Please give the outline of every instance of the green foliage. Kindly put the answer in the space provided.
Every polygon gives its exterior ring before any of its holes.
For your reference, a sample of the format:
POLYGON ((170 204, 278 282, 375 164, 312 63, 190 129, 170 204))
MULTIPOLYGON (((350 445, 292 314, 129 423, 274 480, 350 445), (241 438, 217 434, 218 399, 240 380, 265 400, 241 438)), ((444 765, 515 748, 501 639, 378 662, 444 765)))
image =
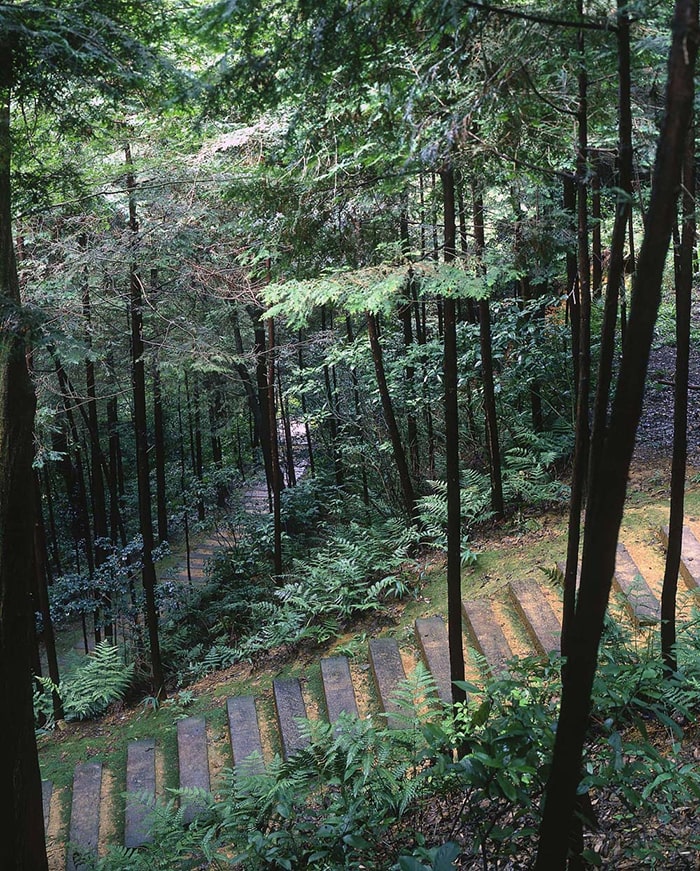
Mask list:
MULTIPOLYGON (((445 871, 458 858, 461 868, 527 866, 540 818, 541 797, 548 776, 560 694, 560 659, 555 656, 511 661, 508 675, 479 686, 464 684, 471 698, 456 710, 437 701, 431 676, 420 666, 398 692, 400 728, 389 730, 371 719, 343 718, 333 726, 318 721, 302 724, 310 743, 285 762, 277 756, 263 774, 252 776, 234 770, 219 800, 208 798, 202 816, 188 829, 173 804, 157 807, 154 822, 155 842, 136 853, 116 849, 100 865, 101 871, 141 871, 150 868, 242 867, 251 869, 308 867, 320 871, 356 871, 370 867, 379 871, 445 871)), ((582 789, 597 794, 616 815, 615 837, 625 844, 624 856, 652 866, 664 859, 664 846, 652 826, 648 837, 639 831, 639 821, 648 815, 672 826, 680 808, 695 806, 700 798, 700 774, 693 759, 682 759, 681 724, 700 709, 700 692, 695 674, 665 680, 655 661, 613 632, 606 637, 601 668, 593 693, 594 719, 588 740, 582 789), (661 747, 650 739, 660 724, 672 738, 661 747), (625 838, 628 825, 636 837, 625 838)), ((685 647, 687 662, 697 662, 697 628, 685 647)), ((602 861, 588 841, 587 858, 594 866, 602 861)), ((693 839, 683 849, 697 849, 693 839)))
POLYGON ((76 670, 70 678, 61 681, 57 688, 48 678, 40 678, 44 693, 35 693, 35 710, 43 713, 49 727, 54 726, 50 701, 51 691, 56 690, 63 704, 66 720, 83 720, 97 717, 104 713, 110 704, 123 698, 132 680, 134 668, 133 664, 124 664, 119 649, 108 641, 104 640, 95 646, 94 650, 76 670))

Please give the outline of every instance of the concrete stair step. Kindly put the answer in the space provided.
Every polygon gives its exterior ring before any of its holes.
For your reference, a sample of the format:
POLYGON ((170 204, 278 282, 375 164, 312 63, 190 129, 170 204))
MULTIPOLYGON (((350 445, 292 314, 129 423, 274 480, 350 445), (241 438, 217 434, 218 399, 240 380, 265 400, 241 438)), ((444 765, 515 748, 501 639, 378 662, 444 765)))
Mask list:
POLYGON ((492 602, 487 599, 471 599, 462 601, 463 614, 466 624, 474 642, 474 647, 485 659, 492 674, 496 676, 507 672, 507 662, 513 658, 514 654, 497 619, 492 602))
POLYGON ((348 661, 346 657, 340 656, 326 658, 321 660, 320 665, 323 688, 329 721, 332 725, 337 721, 342 712, 354 716, 359 716, 357 704, 348 661))
POLYGON ((637 626, 656 625, 660 620, 660 602, 650 588, 632 557, 623 543, 618 543, 615 566, 614 583, 618 590, 624 595, 626 607, 631 617, 637 626))
POLYGON ((400 728, 403 724, 403 720, 395 715, 402 710, 393 698, 400 684, 406 677, 397 642, 394 638, 370 639, 369 646, 370 663, 379 697, 379 701, 382 711, 388 715, 387 724, 389 728, 400 728))
MULTIPOLYGON (((177 739, 180 788, 195 788, 210 792, 210 778, 207 745, 206 724, 204 718, 188 717, 177 722, 177 739)), ((185 823, 190 823, 203 809, 201 803, 195 799, 182 799, 183 815, 185 823)))
POLYGON ((147 818, 152 811, 155 803, 156 774, 155 757, 155 739, 141 739, 129 743, 127 749, 125 826, 124 831, 124 847, 129 848, 137 848, 152 840, 147 823, 147 818))
POLYGON ((254 774, 261 773, 264 769, 263 751, 254 696, 235 696, 227 700, 227 714, 230 740, 234 764, 246 774, 254 774))
POLYGON ((444 620, 440 615, 424 618, 416 618, 415 623, 416 636, 426 666, 431 673, 436 684, 439 699, 448 705, 452 700, 452 687, 448 635, 444 620))
POLYGON ((50 807, 53 785, 51 781, 43 780, 42 783, 42 802, 44 826, 45 833, 48 832, 50 821, 50 807))
MULTIPOLYGON (((692 531, 686 523, 683 527, 680 571, 680 575, 689 589, 696 590, 700 585, 700 544, 692 531)), ((659 534, 664 547, 668 547, 669 528, 666 524, 660 529, 659 534)))
POLYGON ((541 589, 538 583, 515 580, 509 583, 509 588, 516 608, 538 652, 547 655, 551 652, 559 652, 560 644, 561 623, 541 589))
POLYGON ((81 871, 88 868, 88 864, 81 859, 81 854, 97 855, 100 820, 100 801, 102 781, 102 762, 87 762, 76 765, 74 772, 67 862, 66 865, 67 871, 81 871))
POLYGON ((307 713, 298 678, 286 678, 273 680, 273 694, 283 756, 286 760, 299 750, 308 745, 308 739, 300 730, 298 720, 307 718, 307 713))

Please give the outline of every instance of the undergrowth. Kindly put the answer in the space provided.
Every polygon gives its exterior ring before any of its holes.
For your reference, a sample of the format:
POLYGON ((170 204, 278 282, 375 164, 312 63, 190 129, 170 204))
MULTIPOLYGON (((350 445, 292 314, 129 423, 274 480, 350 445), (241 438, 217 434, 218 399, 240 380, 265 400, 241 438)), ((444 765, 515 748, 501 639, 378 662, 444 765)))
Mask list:
MULTIPOLYGON (((219 798, 199 796, 206 808, 190 827, 185 826, 175 799, 156 808, 153 820, 154 841, 137 852, 115 847, 98 865, 101 871, 144 871, 148 869, 230 868, 248 871, 283 869, 406 871, 444 871, 452 867, 490 869, 531 866, 543 790, 548 777, 560 691, 560 661, 554 656, 544 662, 535 658, 510 662, 508 674, 478 686, 466 685, 470 700, 456 709, 438 703, 432 678, 419 666, 397 696, 403 714, 400 728, 389 730, 380 719, 344 718, 334 725, 306 722, 307 746, 286 761, 276 757, 260 775, 231 772, 219 798)), ((667 833, 650 829, 647 837, 638 833, 644 818, 672 828, 679 808, 695 806, 700 796, 700 775, 695 764, 683 757, 683 730, 700 705, 700 636, 695 625, 690 631, 682 672, 666 680, 649 651, 635 649, 621 633, 608 632, 593 696, 593 718, 586 752, 582 785, 601 814, 597 833, 587 833, 585 859, 590 866, 605 865, 606 837, 613 837, 605 807, 614 809, 614 837, 625 845, 618 857, 638 862, 638 867, 669 867, 667 833), (658 729, 668 740, 658 742, 658 729)), ((700 834, 695 830, 683 840, 688 850, 700 847, 700 834)))

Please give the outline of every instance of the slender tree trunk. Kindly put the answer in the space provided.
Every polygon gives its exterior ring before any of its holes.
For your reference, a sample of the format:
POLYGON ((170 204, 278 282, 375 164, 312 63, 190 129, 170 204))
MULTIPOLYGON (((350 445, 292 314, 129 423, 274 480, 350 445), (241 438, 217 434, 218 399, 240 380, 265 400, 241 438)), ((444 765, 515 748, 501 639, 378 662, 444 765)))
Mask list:
MULTIPOLYGON (((326 398, 329 409, 328 423, 335 474, 336 485, 340 487, 343 483, 344 479, 344 469, 339 450, 338 435, 338 416, 334 392, 331 385, 331 381, 330 368, 324 360, 323 370, 326 398)), ((324 333, 326 329, 326 323, 325 306, 321 306, 321 328, 324 333)))
POLYGON ((581 767, 583 748, 589 722, 591 693, 613 574, 630 464, 641 411, 650 350, 660 301, 663 270, 674 219, 682 161, 693 102, 693 78, 697 50, 698 14, 695 0, 676 0, 664 122, 658 144, 644 241, 640 252, 628 327, 608 432, 598 473, 590 486, 579 591, 571 637, 550 775, 546 790, 535 871, 558 871, 565 868, 581 767))
POLYGON ((696 238, 695 201, 695 128, 691 122, 688 132, 682 182, 682 201, 683 217, 680 249, 675 272, 676 280, 676 360, 674 386, 674 434, 671 479, 669 530, 661 602, 661 651, 665 669, 668 674, 673 674, 678 668, 676 648, 676 600, 678 576, 681 556, 687 452, 687 432, 691 305, 693 282, 693 256, 696 238))
POLYGON ((52 558, 55 570, 59 575, 63 573, 60 551, 58 542, 53 503, 53 490, 48 465, 45 465, 43 471, 43 481, 44 491, 46 498, 49 526, 52 558))
MULTIPOLYGON (((504 511, 500 449, 493 369, 490 309, 488 299, 484 297, 478 302, 480 334, 480 343, 487 441, 490 464, 491 496, 491 507, 495 517, 499 519, 503 517, 504 511)), ((475 183, 472 188, 473 204, 473 217, 476 257, 481 262, 485 248, 485 226, 483 196, 475 183)))
POLYGON ((277 378, 277 388, 280 413, 282 417, 283 429, 285 441, 285 451, 287 470, 287 482, 290 487, 296 486, 297 482, 294 461, 293 441, 292 436, 288 405, 285 401, 282 389, 281 379, 278 371, 277 378))
POLYGON ((193 375, 192 392, 194 427, 194 443, 195 465, 195 474, 199 483, 198 484, 199 493, 197 503, 198 518, 200 522, 204 520, 205 516, 205 507, 203 493, 203 456, 199 380, 195 372, 193 375))
MULTIPOLYGON (((312 478, 315 476, 315 470, 313 448, 312 444, 310 428, 307 417, 306 397, 302 391, 301 400, 302 415, 304 419, 305 436, 309 460, 309 470, 312 478)), ((302 334, 300 329, 298 340, 298 364, 300 372, 304 370, 304 365, 302 339, 302 334)))
POLYGON ((624 249, 625 233, 631 211, 633 154, 632 144, 631 83, 630 54, 630 29, 627 11, 627 0, 618 0, 618 25, 617 30, 618 64, 619 172, 618 188, 620 193, 617 199, 610 254, 601 338, 600 357, 591 438, 588 476, 591 480, 596 473, 602 450, 604 436, 608 421, 608 414, 615 348, 615 330, 618 307, 619 291, 624 288, 624 249))
MULTIPOLYGON (((354 408, 354 417, 353 426, 358 444, 362 444, 362 432, 359 383, 355 366, 351 366, 350 369, 354 408)), ((362 496, 364 505, 369 506, 370 502, 367 471, 365 458, 363 449, 360 446, 360 463, 362 486, 362 496)), ((350 315, 346 316, 346 332, 349 345, 354 343, 354 335, 350 315)))
MULTIPOLYGON (((91 354, 92 346, 92 327, 91 306, 88 275, 84 275, 82 300, 85 323, 85 335, 88 352, 85 363, 87 407, 90 441, 91 495, 93 513, 94 551, 95 568, 99 569, 106 561, 108 553, 105 545, 108 538, 108 527, 105 490, 102 468, 104 459, 99 442, 99 430, 97 404, 95 370, 91 354)), ((108 593, 99 594, 95 593, 96 597, 104 609, 102 617, 105 634, 112 637, 111 612, 111 601, 108 593)), ((98 644, 101 636, 99 623, 95 624, 95 640, 98 644)), ((81 250, 87 247, 86 237, 81 237, 80 244, 81 250)), ((96 611, 96 622, 99 617, 96 611)))
MULTIPOLYGON (((38 602, 42 619, 42 633, 50 680, 57 686, 60 680, 54 630, 50 609, 48 588, 49 574, 47 555, 46 539, 41 502, 41 492, 39 474, 35 471, 34 478, 35 510, 34 545, 35 549, 36 585, 38 602)), ((52 695, 53 710, 55 720, 63 719, 64 714, 61 699, 57 692, 53 690, 52 695)))
POLYGON ((31 607, 30 590, 34 574, 34 486, 32 469, 35 398, 25 359, 24 329, 21 322, 20 293, 11 229, 11 175, 10 103, 12 83, 12 53, 6 35, 0 38, 0 298, 15 315, 5 319, 0 335, 0 698, 2 702, 2 740, 0 748, 0 797, 5 815, 3 836, 0 840, 0 867, 13 871, 47 871, 47 864, 43 820, 41 782, 36 745, 32 696, 31 654, 35 641, 34 615, 31 607))
MULTIPOLYGON (((461 556, 461 517, 458 395, 458 366, 456 320, 456 306, 454 297, 445 297, 443 303, 444 325, 444 344, 443 367, 445 422, 445 456, 447 491, 447 581, 448 603, 448 633, 451 683, 453 704, 466 701, 466 691, 455 682, 463 682, 465 678, 465 667, 462 634, 461 556)), ((454 171, 449 168, 440 172, 443 191, 444 219, 444 259, 446 263, 453 262, 456 256, 455 198, 454 171)))
POLYGON ((383 413, 391 441, 394 459, 397 468, 404 505, 408 516, 413 524, 417 523, 415 494, 405 453, 393 408, 384 370, 382 350, 377 329, 376 317, 368 311, 367 316, 368 333, 383 413))
MULTIPOLYGON (((578 374, 574 452, 569 509, 566 565, 564 575, 561 650, 563 657, 567 656, 569 636, 574 615, 581 532, 581 520, 589 456, 590 349, 590 266, 587 193, 586 184, 588 169, 587 155, 588 149, 588 84, 585 57, 584 31, 580 28, 577 33, 577 49, 580 55, 579 62, 578 85, 579 95, 577 116, 578 132, 577 165, 578 194, 577 199, 577 244, 579 301, 578 342, 578 363, 576 370, 578 374)), ((583 14, 582 0, 578 0, 579 15, 583 14)))
POLYGON ((273 479, 272 484, 274 539, 274 571, 278 583, 281 578, 283 569, 282 560, 281 490, 281 476, 278 453, 277 422, 275 403, 275 338, 274 319, 270 317, 267 321, 268 332, 267 393, 269 420, 271 457, 273 479))
POLYGON ((185 542, 186 564, 188 583, 192 584, 191 565, 191 553, 189 531, 189 508, 186 497, 186 486, 185 469, 186 471, 184 437, 183 428, 180 385, 178 383, 178 402, 177 406, 178 416, 179 442, 180 464, 180 489, 183 502, 183 521, 185 542))
MULTIPOLYGON (((134 260, 133 259, 130 274, 130 296, 132 375, 134 406, 134 418, 139 506, 139 519, 143 543, 142 550, 142 578, 145 596, 147 627, 149 640, 154 697, 165 699, 165 682, 161 659, 158 629, 158 615, 155 597, 156 575, 152 553, 154 547, 149 470, 144 351, 142 315, 143 299, 143 286, 134 260)), ((125 149, 127 168, 127 186, 129 193, 130 226, 136 243, 138 228, 136 214, 135 185, 130 148, 127 142, 125 149)))
POLYGON ((160 372, 157 362, 153 370, 153 409, 156 485, 157 524, 159 542, 168 541, 169 536, 168 529, 168 516, 167 505, 165 460, 166 456, 165 441, 164 412, 162 398, 160 372))

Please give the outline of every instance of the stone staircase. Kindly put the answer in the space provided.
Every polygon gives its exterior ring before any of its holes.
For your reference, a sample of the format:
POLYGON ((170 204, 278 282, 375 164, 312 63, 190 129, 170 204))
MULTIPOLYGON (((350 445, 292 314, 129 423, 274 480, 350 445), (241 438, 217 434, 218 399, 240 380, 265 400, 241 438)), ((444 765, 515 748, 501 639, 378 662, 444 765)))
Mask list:
MULTIPOLYGON (((246 766, 251 773, 260 772, 271 754, 271 743, 287 758, 307 741, 297 722, 301 718, 323 716, 332 724, 342 713, 386 715, 389 727, 400 726, 394 695, 415 657, 414 647, 402 649, 393 637, 370 638, 366 650, 366 661, 359 657, 351 662, 342 654, 324 657, 301 678, 281 677, 272 682, 272 716, 268 700, 244 694, 226 699, 226 755, 229 765, 246 766), (363 692, 362 711, 358 705, 357 685, 360 674, 371 679, 372 692, 363 692), (262 738, 276 735, 273 743, 262 738)), ((463 602, 464 648, 474 673, 481 663, 494 675, 504 672, 508 660, 523 651, 543 655, 559 649, 560 613, 558 590, 534 578, 511 581, 499 599, 468 599, 463 602)), ((64 843, 94 854, 103 842, 100 827, 107 824, 101 798, 103 763, 93 760, 76 765, 73 779, 69 821, 52 827, 50 816, 60 804, 49 783, 44 783, 44 814, 50 845, 52 831, 60 845, 54 843, 52 871, 80 871, 80 866, 64 843)), ((137 847, 150 839, 146 818, 156 798, 156 740, 143 739, 130 742, 126 748, 126 777, 123 785, 116 784, 115 795, 126 793, 124 827, 116 836, 127 847, 137 847)), ((658 624, 660 608, 658 585, 653 589, 624 544, 619 545, 614 581, 614 609, 627 615, 635 627, 642 628, 658 624)), ((178 781, 181 787, 197 787, 209 792, 212 788, 211 736, 204 717, 187 717, 176 722, 178 781)), ((446 702, 450 699, 449 661, 446 626, 442 616, 426 616, 415 620, 415 647, 435 679, 439 697, 446 702)), ((681 575, 688 589, 695 592, 700 583, 700 545, 689 525, 684 528, 681 575)), ((212 538, 193 557, 199 572, 218 546, 212 538)), ((184 816, 189 821, 197 815, 197 800, 185 799, 184 816)))

